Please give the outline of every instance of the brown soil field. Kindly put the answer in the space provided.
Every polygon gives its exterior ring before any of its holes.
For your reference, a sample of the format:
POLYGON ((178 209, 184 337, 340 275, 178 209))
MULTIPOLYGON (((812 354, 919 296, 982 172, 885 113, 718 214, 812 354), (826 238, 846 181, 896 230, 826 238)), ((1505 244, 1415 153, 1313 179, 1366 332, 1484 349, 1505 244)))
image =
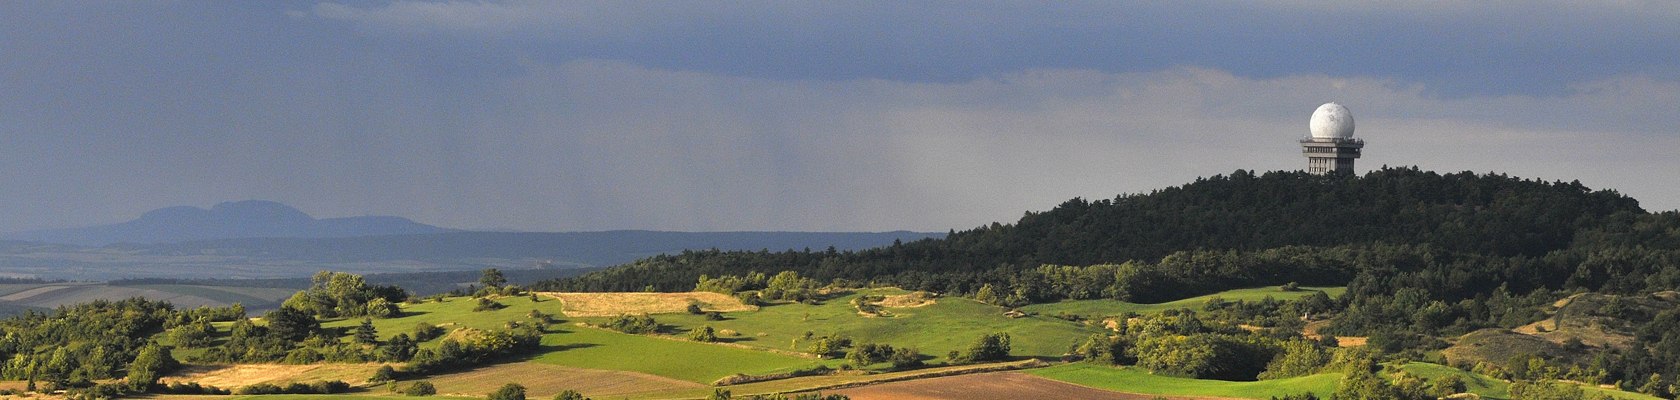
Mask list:
POLYGON ((569 317, 606 317, 627 314, 640 314, 683 313, 690 303, 699 303, 703 311, 729 312, 754 311, 758 307, 745 305, 733 296, 709 292, 657 293, 626 292, 616 293, 578 293, 540 292, 540 294, 561 300, 564 305, 564 314, 569 317))
MULTIPOLYGON (((857 400, 923 400, 946 399, 1006 400, 1021 399, 1079 399, 1102 400, 1150 400, 1158 396, 1107 391, 1038 377, 1018 372, 993 372, 893 382, 824 392, 843 394, 857 400)), ((1166 397, 1173 400, 1204 399, 1209 398, 1176 397, 1166 397)))
MULTIPOLYGON (((518 383, 526 386, 531 398, 538 399, 549 398, 564 390, 576 390, 592 398, 615 398, 644 393, 707 387, 701 384, 634 372, 584 369, 528 362, 493 365, 462 372, 434 376, 425 378, 434 384, 440 394, 453 394, 467 396, 481 396, 498 388, 507 383, 518 383)), ((396 387, 405 387, 408 382, 399 382, 396 387)))
POLYGON ((285 384, 295 382, 310 382, 326 380, 342 380, 353 385, 364 385, 366 377, 371 377, 381 364, 371 363, 367 364, 328 364, 306 365, 253 364, 211 365, 189 365, 169 376, 164 377, 159 381, 166 384, 173 382, 196 382, 202 385, 214 386, 230 390, 257 383, 285 384))

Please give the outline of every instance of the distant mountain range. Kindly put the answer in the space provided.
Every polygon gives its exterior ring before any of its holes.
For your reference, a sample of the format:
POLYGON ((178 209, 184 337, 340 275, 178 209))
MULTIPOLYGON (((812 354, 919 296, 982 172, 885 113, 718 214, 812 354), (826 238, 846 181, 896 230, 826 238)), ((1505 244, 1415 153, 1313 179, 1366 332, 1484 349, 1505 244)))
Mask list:
POLYGON ((0 277, 96 280, 135 278, 301 278, 321 269, 363 273, 407 273, 472 270, 487 268, 553 270, 611 266, 650 256, 708 249, 733 250, 857 250, 940 237, 945 233, 905 232, 691 232, 619 231, 543 233, 462 231, 421 224, 401 217, 360 217, 317 219, 284 204, 268 201, 244 201, 219 204, 207 210, 194 207, 171 207, 148 212, 131 222, 83 228, 46 230, 0 235, 0 277))
POLYGON ((118 243, 150 244, 240 238, 332 238, 389 235, 443 233, 455 230, 418 223, 402 217, 386 216, 371 216, 317 219, 295 208, 273 201, 250 200, 220 203, 209 209, 187 206, 170 207, 150 211, 129 222, 80 228, 29 231, 3 235, 3 239, 88 246, 101 246, 118 243))

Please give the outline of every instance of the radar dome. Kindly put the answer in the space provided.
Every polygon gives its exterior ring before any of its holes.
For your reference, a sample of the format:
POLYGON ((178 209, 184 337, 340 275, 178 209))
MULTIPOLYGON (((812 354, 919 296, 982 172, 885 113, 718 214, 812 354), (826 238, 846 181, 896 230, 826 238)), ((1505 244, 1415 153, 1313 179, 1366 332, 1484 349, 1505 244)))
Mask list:
POLYGON ((1347 108, 1337 103, 1332 102, 1321 105, 1312 115, 1309 126, 1311 135, 1314 139, 1348 139, 1352 137, 1355 127, 1354 120, 1347 108))

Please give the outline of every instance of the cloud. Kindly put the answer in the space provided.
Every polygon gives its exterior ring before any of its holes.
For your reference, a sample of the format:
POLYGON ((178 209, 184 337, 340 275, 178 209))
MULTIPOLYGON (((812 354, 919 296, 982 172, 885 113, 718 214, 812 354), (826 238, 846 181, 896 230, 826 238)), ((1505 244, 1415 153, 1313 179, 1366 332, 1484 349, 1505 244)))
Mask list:
POLYGON ((1668 55, 1680 53, 1680 4, 1662 1, 1572 2, 1336 2, 1314 1, 1240 2, 951 3, 697 2, 646 2, 627 5, 589 2, 461 2, 398 1, 369 6, 320 3, 313 14, 378 36, 426 38, 428 47, 456 40, 463 46, 494 44, 511 48, 508 58, 528 57, 556 63, 590 59, 618 60, 657 68, 765 78, 839 80, 875 78, 901 81, 953 83, 1040 68, 1093 70, 1105 72, 1146 72, 1178 67, 1210 67, 1252 78, 1275 78, 1307 74, 1375 77, 1424 84, 1437 96, 1554 95, 1568 94, 1571 84, 1633 74, 1680 80, 1680 63, 1668 55))
POLYGON ((1305 135, 1306 118, 1320 102, 1334 99, 1350 106, 1360 122, 1359 136, 1370 141, 1362 167, 1417 165, 1426 169, 1492 171, 1549 179, 1580 179, 1594 187, 1614 187, 1646 198, 1647 205, 1673 209, 1678 192, 1649 183, 1655 174, 1679 179, 1680 163, 1667 154, 1680 140, 1673 132, 1680 122, 1662 112, 1664 101, 1680 93, 1680 85, 1633 76, 1592 83, 1567 96, 1435 99, 1422 88, 1375 79, 1315 76, 1249 80, 1216 69, 1177 68, 1153 72, 1116 74, 1077 70, 1038 70, 961 83, 912 83, 881 80, 783 81, 654 69, 613 61, 581 61, 557 65, 533 65, 523 74, 500 81, 495 91, 507 107, 486 107, 471 130, 485 134, 464 159, 505 161, 500 167, 469 169, 506 173, 473 178, 479 186, 518 187, 521 191, 498 194, 499 200, 521 202, 556 227, 587 229, 630 227, 703 230, 730 229, 868 230, 960 228, 1013 219, 1022 211, 1044 209, 1071 197, 1103 198, 1154 189, 1236 169, 1289 170, 1305 165, 1294 140, 1305 135), (1588 127, 1554 121, 1596 121, 1588 127), (1632 167, 1649 171, 1630 176, 1632 167))
POLYGON ((976 3, 964 10, 923 3, 854 7, 812 3, 638 3, 640 8, 592 3, 392 3, 309 6, 256 3, 148 3, 118 12, 92 6, 37 11, 14 3, 0 7, 0 101, 0 188, 0 231, 114 222, 160 207, 256 198, 282 201, 321 217, 392 213, 450 227, 540 230, 657 229, 700 230, 942 230, 1017 219, 1022 211, 1047 209, 1071 197, 1103 198, 1161 188, 1236 169, 1291 170, 1304 166, 1297 143, 1312 109, 1329 100, 1349 105, 1368 144, 1360 169, 1406 164, 1439 171, 1492 171, 1620 189, 1656 209, 1680 209, 1680 162, 1671 153, 1680 146, 1680 78, 1671 74, 1674 61, 1637 51, 1676 46, 1662 7, 1640 17, 1614 7, 1580 12, 1581 21, 1551 21, 1574 10, 1541 10, 1513 21, 1463 28, 1443 24, 1504 18, 1528 8, 1502 3, 1458 3, 1439 8, 1392 4, 1290 17, 1311 4, 1198 3, 1189 9, 1122 3, 1069 7, 976 3), (1558 60, 1502 73, 1500 67, 1525 60, 1469 51, 1506 45, 1558 60), (1297 46, 1319 36, 1371 59, 1343 62, 1297 46), (1298 28, 1319 15, 1350 16, 1332 27, 1298 28), (1568 49, 1602 43, 1595 59, 1568 49), (1534 31, 1497 31, 1539 21, 1534 31), (1464 44, 1432 40, 1464 33, 1464 44), (1582 25, 1604 29, 1572 37, 1582 25), (1562 53, 1544 47, 1564 39, 1562 53))

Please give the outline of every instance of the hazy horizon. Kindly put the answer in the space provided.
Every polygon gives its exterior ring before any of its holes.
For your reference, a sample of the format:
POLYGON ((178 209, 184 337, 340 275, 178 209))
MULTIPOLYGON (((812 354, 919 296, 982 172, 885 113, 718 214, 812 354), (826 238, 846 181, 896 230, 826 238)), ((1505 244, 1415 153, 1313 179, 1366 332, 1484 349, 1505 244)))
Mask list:
POLYGON ((258 198, 286 203, 318 218, 389 214, 447 228, 554 232, 632 229, 675 231, 944 231, 1010 221, 1074 197, 1097 199, 1173 186, 1236 170, 1300 170, 1306 165, 1297 144, 1315 107, 1331 100, 1349 106, 1366 146, 1360 173, 1386 165, 1573 181, 1634 196, 1648 210, 1680 210, 1680 115, 1679 2, 1352 3, 1292 1, 1220 3, 839 3, 341 2, 0 2, 0 170, 0 233, 124 222, 152 209, 258 198))

